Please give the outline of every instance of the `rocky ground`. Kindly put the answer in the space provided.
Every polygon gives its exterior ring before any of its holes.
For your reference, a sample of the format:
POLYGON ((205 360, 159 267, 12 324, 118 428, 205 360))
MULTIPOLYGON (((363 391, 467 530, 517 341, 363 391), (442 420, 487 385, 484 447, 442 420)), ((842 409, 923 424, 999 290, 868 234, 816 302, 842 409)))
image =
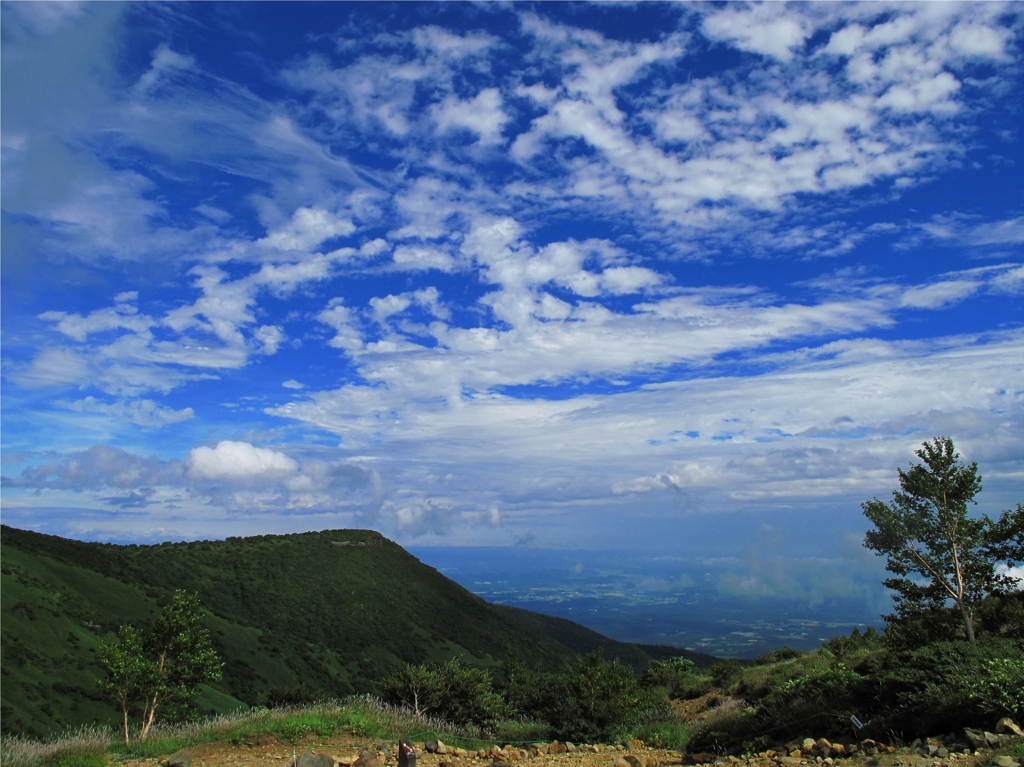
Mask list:
MULTIPOLYGON (((836 743, 808 738, 786 744, 783 748, 742 757, 697 753, 684 753, 647 747, 637 740, 625 746, 583 745, 560 743, 513 745, 471 752, 433 741, 414 743, 417 767, 520 767, 512 763, 523 762, 522 767, 661 767, 667 765, 715 765, 731 767, 1021 767, 1016 760, 1005 753, 1020 741, 1020 730, 1010 720, 1001 720, 993 733, 969 731, 961 737, 967 744, 955 742, 953 736, 917 741, 907 747, 870 741, 836 743)), ((398 754, 397 743, 367 743, 351 736, 338 735, 323 742, 295 747, 268 736, 255 736, 237 744, 219 743, 197 746, 168 758, 129 761, 125 767, 396 767, 398 754)))

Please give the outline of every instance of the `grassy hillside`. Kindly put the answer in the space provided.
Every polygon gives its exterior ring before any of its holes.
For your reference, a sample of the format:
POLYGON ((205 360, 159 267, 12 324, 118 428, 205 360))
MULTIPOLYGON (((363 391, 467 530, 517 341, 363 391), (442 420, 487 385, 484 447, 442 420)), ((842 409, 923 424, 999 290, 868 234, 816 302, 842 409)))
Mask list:
POLYGON ((93 658, 99 641, 113 642, 120 623, 146 624, 177 587, 200 593, 213 643, 225 662, 223 681, 206 689, 199 703, 208 711, 225 711, 256 702, 262 693, 303 688, 334 697, 373 690, 376 681, 398 662, 431 663, 458 657, 471 664, 496 667, 511 649, 528 665, 551 670, 602 640, 610 654, 636 666, 644 662, 645 651, 609 640, 573 623, 488 604, 374 531, 350 530, 141 546, 86 543, 5 527, 0 530, 2 549, 0 621, 2 628, 2 730, 39 736, 83 723, 113 721, 114 708, 94 691, 100 669, 93 658))

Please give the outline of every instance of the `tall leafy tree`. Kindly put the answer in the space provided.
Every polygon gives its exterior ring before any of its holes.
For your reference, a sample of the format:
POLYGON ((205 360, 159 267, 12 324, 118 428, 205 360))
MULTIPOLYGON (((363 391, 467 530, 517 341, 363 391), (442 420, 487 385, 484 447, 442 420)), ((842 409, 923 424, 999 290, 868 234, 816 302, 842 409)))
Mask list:
POLYGON ((1014 511, 1006 511, 995 521, 986 516, 970 517, 968 512, 982 486, 976 463, 964 464, 950 437, 938 437, 924 443, 915 453, 923 461, 906 471, 898 469, 900 489, 893 492, 890 504, 874 499, 861 504, 864 514, 876 526, 865 535, 865 546, 888 558, 886 569, 900 577, 886 579, 885 585, 896 592, 897 613, 907 615, 944 607, 950 599, 960 612, 967 640, 975 642, 974 621, 975 609, 985 596, 1010 590, 1019 581, 1006 574, 998 574, 997 566, 1001 561, 1012 565, 1022 556, 1021 543, 1024 514, 1020 503, 1014 511))
POLYGON ((197 696, 203 683, 220 679, 222 664, 211 644, 208 631, 202 626, 198 595, 178 590, 154 620, 145 635, 130 625, 120 627, 118 645, 100 645, 98 659, 108 673, 99 686, 117 701, 122 711, 124 742, 129 743, 129 711, 136 707, 141 708, 142 723, 139 738, 145 740, 154 722, 157 710, 171 702, 189 702, 197 696))

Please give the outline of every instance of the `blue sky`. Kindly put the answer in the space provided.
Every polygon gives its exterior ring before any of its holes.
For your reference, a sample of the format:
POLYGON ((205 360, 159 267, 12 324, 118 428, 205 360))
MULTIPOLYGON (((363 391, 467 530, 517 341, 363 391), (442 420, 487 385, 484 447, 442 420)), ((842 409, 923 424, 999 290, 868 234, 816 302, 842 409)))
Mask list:
MULTIPOLYGON (((771 540, 778 557, 878 569, 860 549, 862 500, 887 494, 923 439, 948 433, 985 477, 980 509, 994 513, 1020 500, 1024 476, 1024 175, 1021 5, 987 3, 688 5, 286 3, 6 3, 2 6, 3 270, 3 519, 8 524, 87 539, 151 541, 358 526, 416 545, 512 545, 731 553, 739 557, 771 540)), ((771 594, 771 566, 737 589, 771 594)))

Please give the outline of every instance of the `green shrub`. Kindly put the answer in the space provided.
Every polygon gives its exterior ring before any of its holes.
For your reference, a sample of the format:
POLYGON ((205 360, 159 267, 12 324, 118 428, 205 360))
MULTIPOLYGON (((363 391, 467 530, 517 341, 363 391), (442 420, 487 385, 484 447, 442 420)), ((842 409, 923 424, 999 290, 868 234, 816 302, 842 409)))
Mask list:
POLYGON ((491 677, 486 670, 464 665, 457 660, 453 660, 440 667, 415 666, 408 664, 392 673, 381 684, 382 695, 386 701, 408 707, 418 714, 428 714, 456 725, 489 729, 503 716, 505 708, 503 701, 493 690, 491 677))
POLYGON ((674 699, 679 697, 691 686, 693 679, 694 663, 683 657, 678 657, 663 661, 652 660, 639 681, 644 688, 660 687, 665 689, 669 697, 674 699))
POLYGON ((1003 716, 1018 717, 1024 713, 1024 658, 994 658, 983 661, 984 673, 966 677, 961 682, 970 700, 978 706, 981 710, 999 717, 1003 716))
POLYGON ((581 742, 616 742, 634 734, 643 724, 666 720, 668 713, 667 703, 654 693, 641 687, 633 671, 616 660, 610 662, 605 660, 600 651, 595 651, 567 666, 551 679, 551 692, 544 718, 552 725, 559 739, 581 742))
POLYGON ((1020 640, 990 640, 973 643, 965 641, 939 642, 909 652, 891 653, 877 673, 877 697, 881 719, 887 727, 919 735, 936 728, 942 731, 964 727, 989 726, 993 713, 1020 710, 1022 670, 1024 666, 1024 643, 1020 640), (1002 685, 1014 685, 1004 690, 1002 685))
POLYGON ((511 718, 542 719, 549 706, 555 674, 542 672, 528 668, 520 662, 516 653, 510 653, 502 664, 502 677, 501 694, 506 707, 506 715, 511 718))
POLYGON ((710 668, 711 678, 714 685, 721 688, 727 687, 739 677, 742 668, 737 660, 730 658, 724 658, 710 668))

